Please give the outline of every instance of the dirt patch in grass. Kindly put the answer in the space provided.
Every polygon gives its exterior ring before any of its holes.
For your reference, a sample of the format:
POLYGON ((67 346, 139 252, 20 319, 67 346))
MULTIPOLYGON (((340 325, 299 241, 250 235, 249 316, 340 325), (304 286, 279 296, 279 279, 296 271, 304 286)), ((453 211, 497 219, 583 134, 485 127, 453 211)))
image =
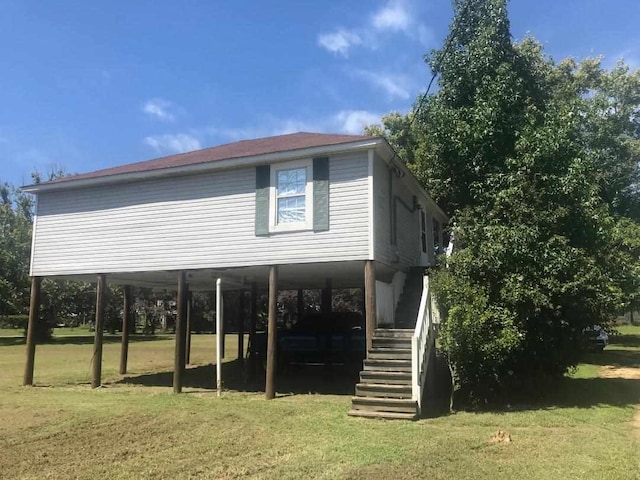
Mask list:
POLYGON ((640 380, 640 368, 634 367, 618 367, 609 365, 605 365, 600 369, 599 376, 602 378, 619 378, 631 380, 640 380))
MULTIPOLYGON (((634 367, 617 367, 609 365, 604 365, 599 372, 599 376, 603 378, 620 378, 628 380, 640 380, 640 368, 634 367)), ((632 422, 634 432, 636 437, 640 439, 640 404, 639 404, 634 415, 632 422)))

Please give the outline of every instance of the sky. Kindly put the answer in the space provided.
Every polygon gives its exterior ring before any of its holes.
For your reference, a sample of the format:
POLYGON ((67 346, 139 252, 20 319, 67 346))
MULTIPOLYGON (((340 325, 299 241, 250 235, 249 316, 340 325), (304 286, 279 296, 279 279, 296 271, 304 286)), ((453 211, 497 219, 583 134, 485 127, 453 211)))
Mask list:
MULTIPOLYGON (((360 134, 364 125, 377 122, 382 115, 394 111, 406 113, 431 78, 423 54, 442 45, 452 19, 451 0, 248 0, 218 1, 118 0, 72 1, 0 0, 0 180, 17 186, 31 183, 30 172, 63 169, 69 173, 80 173, 245 139, 303 131, 360 134)), ((640 0, 510 0, 509 13, 514 41, 532 34, 554 59, 603 56, 606 67, 623 57, 631 67, 640 68, 640 0)))

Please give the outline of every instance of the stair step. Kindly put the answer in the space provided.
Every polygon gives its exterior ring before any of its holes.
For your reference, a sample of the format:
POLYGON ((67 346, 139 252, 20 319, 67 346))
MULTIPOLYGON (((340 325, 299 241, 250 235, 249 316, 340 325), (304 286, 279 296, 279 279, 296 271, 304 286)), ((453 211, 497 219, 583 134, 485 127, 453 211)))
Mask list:
POLYGON ((383 371, 365 370, 360 372, 360 379, 362 383, 388 384, 391 385, 411 385, 412 377, 411 372, 383 371))
POLYGON ((372 343, 373 348, 411 348, 411 339, 382 338, 378 338, 374 337, 372 343))
POLYGON ((361 410, 351 409, 348 413, 349 416, 353 416, 371 418, 381 419, 396 420, 415 420, 417 417, 417 415, 412 413, 394 412, 381 412, 377 411, 361 410))
POLYGON ((388 398, 411 399, 412 395, 412 387, 409 385, 397 385, 368 383, 360 383, 356 385, 355 393, 357 397, 367 397, 388 398))
POLYGON ((410 348, 386 348, 373 348, 369 350, 369 359, 376 359, 403 360, 405 359, 410 360, 411 358, 412 352, 410 348))
POLYGON ((411 372, 412 365, 411 364, 411 360, 404 360, 406 359, 398 360, 376 359, 365 359, 363 363, 364 363, 364 371, 370 370, 379 371, 411 372))
POLYGON ((373 334, 373 338, 383 338, 381 337, 390 338, 388 337, 395 338, 411 338, 414 332, 413 329, 401 329, 393 328, 395 329, 389 328, 380 328, 374 330, 373 334))
POLYGON ((384 398, 358 397, 352 397, 352 409, 357 410, 364 410, 386 412, 396 412, 417 414, 417 404, 415 401, 408 399, 384 398))

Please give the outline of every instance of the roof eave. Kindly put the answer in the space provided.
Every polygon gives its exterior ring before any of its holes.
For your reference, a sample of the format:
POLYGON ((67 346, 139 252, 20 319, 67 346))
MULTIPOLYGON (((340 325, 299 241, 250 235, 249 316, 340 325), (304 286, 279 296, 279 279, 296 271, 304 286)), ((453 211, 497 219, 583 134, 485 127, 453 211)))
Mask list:
POLYGON ((442 221, 449 223, 449 217, 437 204, 423 186, 422 186, 417 178, 400 157, 392 146, 383 138, 381 144, 381 149, 386 155, 385 161, 402 171, 408 182, 416 189, 424 193, 429 201, 429 206, 439 214, 442 221))
POLYGON ((236 168, 288 160, 362 150, 375 148, 387 141, 378 137, 365 140, 297 149, 243 157, 239 157, 174 167, 162 168, 144 171, 124 173, 77 179, 71 179, 58 182, 28 185, 21 188, 24 192, 33 193, 65 189, 90 187, 109 184, 131 182, 177 175, 186 175, 223 169, 236 168))

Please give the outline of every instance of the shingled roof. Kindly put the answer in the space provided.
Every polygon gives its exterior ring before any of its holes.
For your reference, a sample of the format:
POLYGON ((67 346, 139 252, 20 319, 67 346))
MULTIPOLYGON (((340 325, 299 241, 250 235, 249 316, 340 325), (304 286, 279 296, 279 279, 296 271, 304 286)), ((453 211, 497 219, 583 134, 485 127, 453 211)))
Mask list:
POLYGON ((60 178, 46 183, 47 184, 97 178, 123 174, 135 173, 200 164, 224 160, 263 155, 309 148, 335 145, 376 139, 376 137, 361 135, 327 134, 317 133, 299 132, 295 133, 257 139, 239 141, 203 149, 130 164, 122 165, 87 173, 60 178))

